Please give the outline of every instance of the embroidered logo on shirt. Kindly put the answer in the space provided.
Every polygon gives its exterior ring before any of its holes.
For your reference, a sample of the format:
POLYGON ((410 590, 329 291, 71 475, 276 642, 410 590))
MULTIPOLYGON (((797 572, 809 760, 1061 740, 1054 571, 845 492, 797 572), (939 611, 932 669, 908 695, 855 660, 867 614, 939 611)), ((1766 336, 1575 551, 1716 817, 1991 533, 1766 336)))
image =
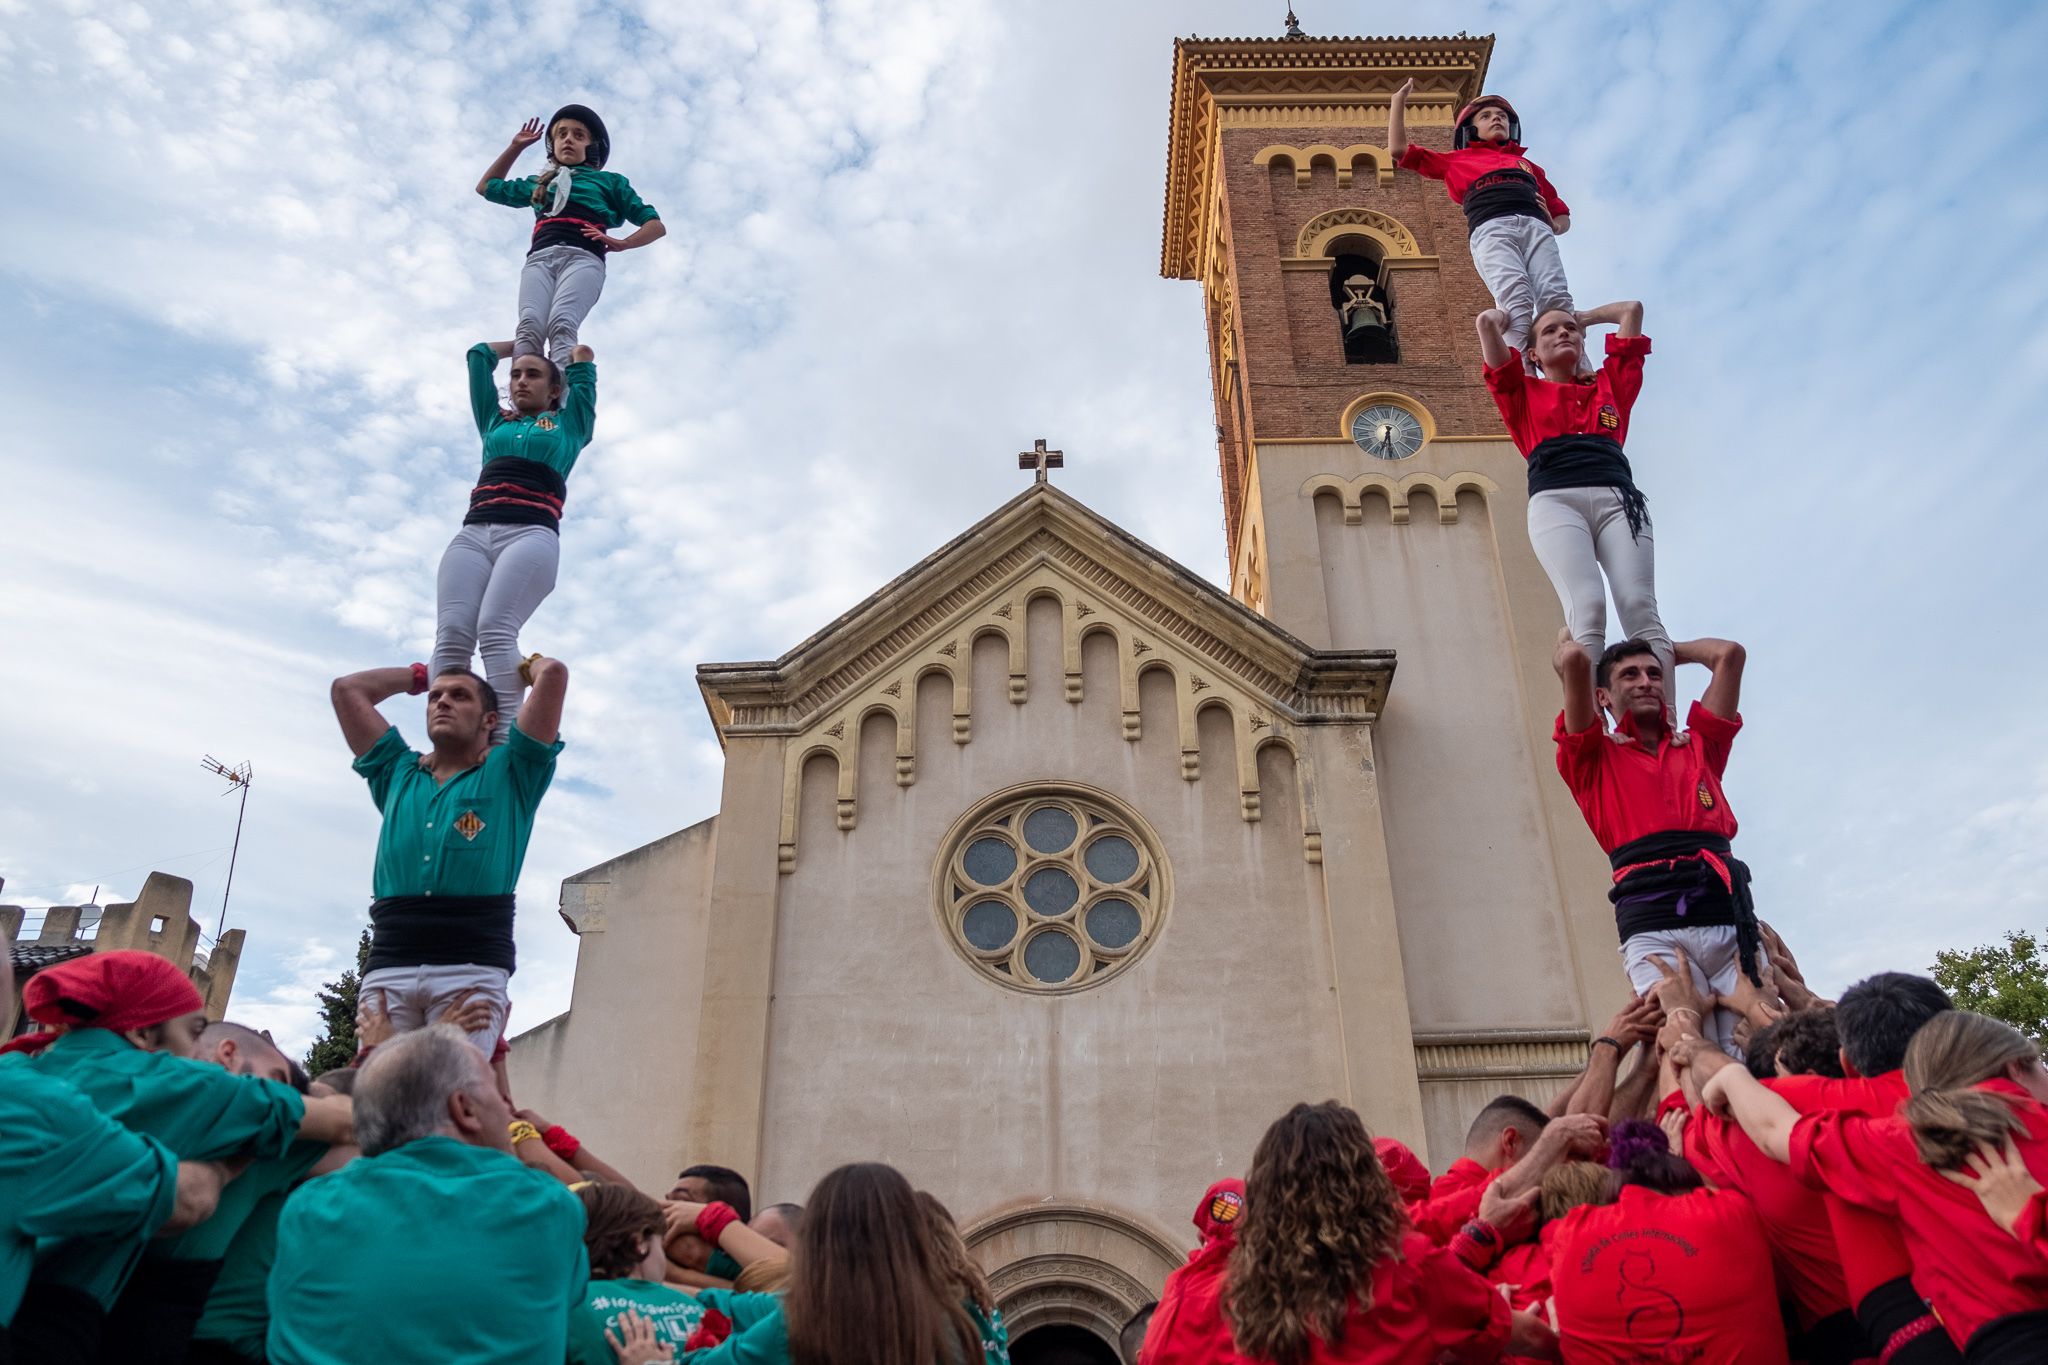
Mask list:
POLYGON ((1241 1213, 1243 1202, 1242 1196, 1234 1191, 1227 1190, 1215 1195, 1209 1207, 1209 1215, 1213 1222, 1226 1224, 1236 1221, 1241 1213))
POLYGON ((1707 810, 1713 809, 1716 803, 1715 798, 1707 783, 1702 778, 1697 788, 1697 798, 1702 809, 1707 810))
POLYGON ((1617 409, 1611 404, 1603 404, 1597 415, 1598 423, 1603 430, 1610 431, 1618 430, 1620 419, 1617 409))
MULTIPOLYGON (((473 810, 464 812, 454 823, 454 828, 469 841, 473 841, 485 827, 485 823, 473 810)), ((1702 793, 1704 797, 1704 787, 1702 793)))
POLYGON ((543 414, 536 419, 535 425, 539 429, 545 431, 552 431, 556 429, 556 424, 550 416, 543 414))

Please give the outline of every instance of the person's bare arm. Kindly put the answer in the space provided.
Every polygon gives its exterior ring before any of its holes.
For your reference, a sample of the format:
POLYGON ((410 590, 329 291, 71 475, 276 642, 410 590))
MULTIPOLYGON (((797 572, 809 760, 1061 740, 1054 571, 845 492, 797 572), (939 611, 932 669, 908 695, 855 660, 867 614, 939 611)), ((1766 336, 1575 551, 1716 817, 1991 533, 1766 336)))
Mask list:
POLYGON ((1612 1122, 1633 1117, 1649 1117, 1654 1111, 1660 1075, 1657 1059, 1649 1049, 1638 1051, 1636 1063, 1616 1088, 1605 1115, 1612 1122))
POLYGON ((525 148, 540 140, 543 134, 542 121, 537 117, 526 121, 505 148, 486 170, 477 183, 476 192, 480 195, 487 193, 488 182, 494 179, 501 180, 506 177, 514 163, 525 148))
POLYGON ((302 1139, 334 1145, 353 1144, 352 1097, 337 1094, 322 1096, 309 1095, 305 1099, 305 1110, 297 1135, 302 1139))
POLYGON ((1408 145, 1405 123, 1406 103, 1415 86, 1414 78, 1410 78, 1394 91, 1390 101, 1388 130, 1389 150, 1392 159, 1398 162, 1404 154, 1408 145))
POLYGON ((1598 710, 1594 684, 1594 667, 1584 650, 1572 637, 1568 628, 1560 630, 1553 656, 1553 666, 1561 682, 1566 732, 1578 735, 1598 723, 1598 710))
MULTIPOLYGON (((577 1150, 565 1159, 568 1165, 589 1178, 630 1189, 638 1187, 620 1172, 598 1157, 579 1138, 577 1150)), ((555 1126, 537 1112, 526 1109, 515 1109, 516 1116, 531 1123, 544 1134, 555 1126)))
POLYGON ((2029 1204, 2044 1188, 2032 1175, 2009 1135, 2001 1148, 1981 1144, 1966 1160, 1966 1170, 1941 1170, 1942 1175, 1974 1193, 1994 1222, 2021 1241, 2027 1241, 2023 1223, 2029 1204))
POLYGON ((656 218, 642 225, 626 238, 612 238, 601 229, 593 225, 584 225, 583 234, 607 253, 624 251, 646 246, 666 236, 666 229, 662 220, 656 218))
POLYGON ((1674 644, 1674 658, 1678 664, 1693 663, 1702 664, 1711 671, 1711 679, 1701 698, 1701 705, 1712 714, 1724 720, 1733 720, 1738 714, 1742 673, 1746 662, 1746 650, 1738 643, 1722 639, 1703 638, 1674 644))
POLYGON ((1719 1069, 1702 1089, 1702 1101, 1710 1110, 1727 1114, 1737 1121, 1760 1151, 1781 1163, 1789 1162, 1791 1137, 1800 1115, 1787 1101, 1761 1084, 1742 1067, 1730 1065, 1719 1069))
POLYGON ((582 1173, 553 1153, 538 1136, 513 1142, 513 1153, 523 1164, 552 1176, 565 1185, 576 1185, 587 1178, 582 1173))
POLYGON ((1609 1114, 1612 1107, 1623 1061, 1644 1042, 1654 1037, 1663 1015, 1652 996, 1635 997, 1611 1018, 1602 1033, 1591 1045, 1587 1066, 1567 1113, 1609 1114))
POLYGON ((1604 305, 1578 313, 1577 317, 1582 329, 1605 324, 1616 326, 1620 337, 1634 337, 1642 335, 1643 305, 1638 301, 1621 301, 1604 305))
POLYGON ((415 676, 410 666, 366 670, 335 679, 330 688, 331 701, 345 739, 355 756, 359 757, 370 749, 391 725, 377 710, 377 705, 391 697, 414 692, 415 676))
POLYGON ((530 690, 514 722, 527 737, 543 744, 551 744, 558 738, 563 705, 568 678, 568 667, 558 660, 535 656, 520 667, 529 676, 530 690))
POLYGON ((1600 1150, 1606 1139, 1607 1126, 1603 1117, 1587 1114, 1575 1114, 1552 1120, 1544 1129, 1528 1153, 1494 1180, 1501 1198, 1511 1199, 1540 1184, 1545 1174, 1562 1161, 1580 1156, 1590 1156, 1600 1150))
POLYGON ((1496 308, 1483 311, 1475 319, 1482 360, 1490 370, 1508 363, 1512 353, 1504 334, 1509 321, 1508 315, 1502 310, 1496 308))
POLYGON ((156 1236, 163 1236, 187 1230, 208 1220, 214 1213, 222 1191, 229 1178, 222 1166, 217 1162, 181 1161, 177 1166, 175 1203, 172 1214, 158 1229, 156 1236))
MULTIPOLYGON (((716 1245, 744 1268, 759 1261, 783 1258, 787 1253, 784 1249, 735 1217, 720 1232, 716 1245)), ((707 1205, 689 1201, 662 1201, 667 1236, 696 1231, 699 1218, 707 1205)))
POLYGON ((1768 957, 1778 989, 1787 1008, 1794 1011, 1817 1007, 1832 1007, 1835 1002, 1819 997, 1807 984, 1792 952, 1781 936, 1768 924, 1760 921, 1759 925, 1768 957))

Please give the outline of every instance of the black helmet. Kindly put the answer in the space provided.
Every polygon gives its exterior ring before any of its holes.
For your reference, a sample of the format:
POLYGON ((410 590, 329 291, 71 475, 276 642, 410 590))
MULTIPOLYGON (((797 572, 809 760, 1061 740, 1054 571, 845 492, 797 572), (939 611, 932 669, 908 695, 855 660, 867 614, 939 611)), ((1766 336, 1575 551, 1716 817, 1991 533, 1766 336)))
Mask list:
POLYGON ((1519 144, 1521 140, 1521 128, 1518 115, 1511 104, 1504 98, 1497 95, 1482 95, 1462 107, 1457 114, 1453 149, 1464 149, 1475 139, 1474 115, 1483 107, 1498 107, 1506 113, 1509 121, 1509 140, 1519 144))
POLYGON ((589 129, 591 136, 584 165, 592 169, 600 169, 606 164, 609 154, 609 136, 603 121, 592 109, 580 104, 569 104, 561 107, 549 119, 545 138, 548 154, 552 159, 553 151, 552 135, 556 124, 565 119, 572 119, 582 123, 589 129))

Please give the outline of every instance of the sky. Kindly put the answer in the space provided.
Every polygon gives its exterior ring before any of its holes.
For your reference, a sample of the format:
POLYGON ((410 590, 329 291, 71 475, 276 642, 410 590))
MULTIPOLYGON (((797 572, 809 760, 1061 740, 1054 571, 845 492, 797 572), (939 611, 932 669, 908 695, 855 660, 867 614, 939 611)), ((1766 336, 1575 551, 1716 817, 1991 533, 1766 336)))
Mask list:
MULTIPOLYGON (((604 113, 619 170, 662 212, 667 240, 610 261, 606 293, 583 332, 600 360, 599 433, 571 481, 560 584, 522 640, 572 665, 565 751, 521 880, 514 1030, 567 1008, 576 940, 552 912, 560 879, 716 812, 721 756, 692 678, 697 663, 775 657, 1020 489, 1013 453, 1041 435, 1068 453, 1064 489, 1216 582, 1226 575, 1199 289, 1157 276, 1172 38, 1277 34, 1285 4, 1211 0, 948 0, 469 4, 224 0, 202 7, 0 0, 0 124, 11 131, 0 316, 12 320, 0 533, 0 870, 8 903, 131 899, 151 868, 190 878, 207 932, 219 913, 236 810, 200 757, 255 767, 227 924, 249 931, 232 1013, 299 1049, 317 1032, 314 990, 348 964, 365 913, 376 818, 326 704, 334 675, 429 655, 434 571, 477 467, 462 359, 472 341, 509 336, 528 219, 475 197, 473 182, 523 120, 574 99, 604 113)), ((1311 34, 1495 33, 1491 87, 1516 101, 1530 148, 1575 210, 1563 254, 1579 299, 1642 298, 1656 346, 1629 447, 1657 515, 1661 610, 1676 632, 1744 640, 1746 729, 1728 779, 1759 901, 1822 990, 2048 921, 2048 724, 2041 704, 2045 485, 2035 416, 2048 398, 2048 181, 2038 175, 2048 8, 1998 3, 1299 3, 1311 34)), ((386 713, 423 743, 419 702, 400 699, 386 713)))

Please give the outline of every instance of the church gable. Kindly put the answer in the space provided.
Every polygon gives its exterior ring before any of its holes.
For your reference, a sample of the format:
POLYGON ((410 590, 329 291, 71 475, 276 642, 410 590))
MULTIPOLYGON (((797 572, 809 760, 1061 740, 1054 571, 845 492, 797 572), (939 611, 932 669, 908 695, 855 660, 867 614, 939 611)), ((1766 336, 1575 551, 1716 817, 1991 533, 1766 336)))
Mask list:
POLYGON ((785 874, 795 868, 799 793, 805 765, 822 756, 837 766, 836 823, 844 831, 858 824, 860 734, 868 719, 882 713, 895 722, 894 781, 905 788, 918 780, 919 705, 950 704, 950 741, 973 744, 976 724, 972 663, 977 644, 994 638, 1008 658, 1007 701, 1016 706, 1032 700, 1033 667, 1027 617, 1035 602, 1058 605, 1061 698, 1077 705, 1086 696, 1082 652, 1105 636, 1115 649, 1119 726, 1104 742, 1143 740, 1141 680, 1158 671, 1171 680, 1182 779, 1235 782, 1242 818, 1256 822, 1262 813, 1258 752, 1277 743, 1293 756, 1306 858, 1320 861, 1321 842, 1308 757, 1298 738, 1301 726, 1372 723, 1383 706, 1394 665, 1391 651, 1316 651, 1049 485, 1041 482, 775 662, 703 665, 697 674, 723 743, 735 736, 781 737, 786 741, 778 865, 785 874), (1227 716, 1233 743, 1228 756, 1204 755, 1198 736, 1202 715, 1215 707, 1227 716))

